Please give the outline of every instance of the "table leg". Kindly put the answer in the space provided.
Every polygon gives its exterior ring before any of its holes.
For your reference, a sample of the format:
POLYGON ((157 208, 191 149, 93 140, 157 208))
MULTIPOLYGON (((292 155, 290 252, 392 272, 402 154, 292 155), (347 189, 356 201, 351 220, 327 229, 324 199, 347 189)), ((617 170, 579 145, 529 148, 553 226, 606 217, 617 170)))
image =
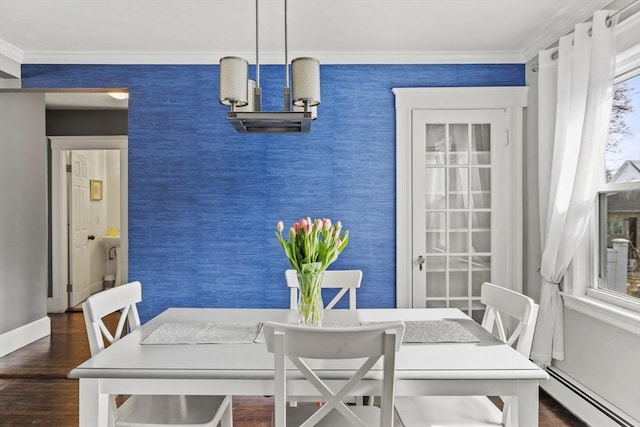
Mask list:
POLYGON ((79 425, 82 427, 109 427, 109 423, 113 421, 109 419, 109 403, 110 397, 106 394, 100 393, 100 380, 91 378, 81 378, 79 381, 79 425))
POLYGON ((518 381, 517 392, 516 405, 512 405, 510 419, 516 422, 512 425, 520 427, 538 427, 539 398, 538 381, 527 380, 529 381, 518 381))

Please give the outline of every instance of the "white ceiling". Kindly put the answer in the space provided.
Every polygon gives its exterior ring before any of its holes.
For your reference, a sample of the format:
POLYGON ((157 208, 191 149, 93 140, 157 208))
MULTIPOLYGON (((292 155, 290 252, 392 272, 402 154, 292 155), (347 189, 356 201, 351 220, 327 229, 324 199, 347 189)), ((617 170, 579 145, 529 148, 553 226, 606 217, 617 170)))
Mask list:
MULTIPOLYGON (((593 12, 606 6, 612 0, 288 0, 289 59, 299 56, 313 56, 326 63, 524 62, 568 32, 576 22, 587 20, 593 12)), ((221 56, 238 55, 255 62, 255 0, 0 0, 0 54, 20 63, 186 63, 215 64, 221 56)), ((283 0, 259 0, 260 32, 260 63, 284 63, 283 0)))
MULTIPOLYGON (((613 0, 288 0, 288 57, 313 56, 325 64, 387 63, 524 63, 569 31, 575 23, 588 20, 594 11, 605 7, 613 0)), ((222 56, 242 56, 255 64, 255 0, 0 0, 0 64, 4 56, 17 63, 216 64, 222 56)), ((284 63, 284 0, 259 0, 260 64, 284 63)), ((103 93, 54 93, 46 94, 47 108, 60 109, 73 108, 126 109, 129 102, 116 100, 103 93)))

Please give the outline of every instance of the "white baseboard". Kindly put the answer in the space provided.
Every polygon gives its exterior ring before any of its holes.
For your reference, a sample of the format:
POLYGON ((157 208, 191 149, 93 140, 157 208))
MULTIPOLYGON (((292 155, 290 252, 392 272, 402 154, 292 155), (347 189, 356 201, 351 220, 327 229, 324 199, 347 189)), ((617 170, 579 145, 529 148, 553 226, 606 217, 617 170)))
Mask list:
POLYGON ((590 426, 597 427, 640 427, 640 422, 639 422, 606 401, 559 369, 550 366, 547 370, 551 377, 546 381, 541 382, 540 387, 572 413, 590 426))
POLYGON ((67 308, 67 303, 68 305, 66 294, 65 297, 51 298, 47 298, 47 313, 64 313, 68 307, 67 308))
POLYGON ((50 335, 51 331, 51 323, 49 317, 45 317, 12 330, 0 335, 0 358, 43 337, 50 335))

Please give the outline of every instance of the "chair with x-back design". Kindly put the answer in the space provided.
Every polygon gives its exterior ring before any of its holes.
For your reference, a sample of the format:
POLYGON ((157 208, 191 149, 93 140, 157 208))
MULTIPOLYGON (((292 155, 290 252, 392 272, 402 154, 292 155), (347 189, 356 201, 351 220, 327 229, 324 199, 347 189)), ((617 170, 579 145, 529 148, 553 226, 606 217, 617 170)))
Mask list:
MULTIPOLYGON (((511 425, 511 421, 517 418, 516 405, 511 404, 512 397, 503 398, 504 404, 502 412, 487 396, 420 396, 418 397, 401 397, 396 400, 396 411, 403 427, 488 426, 498 426, 511 425)), ((507 344, 513 347, 524 356, 528 358, 531 350, 538 310, 538 305, 530 298, 517 292, 486 282, 481 286, 481 301, 486 307, 482 323, 482 327, 507 344), (512 326, 512 333, 507 333, 508 329, 507 324, 512 326)))
MULTIPOLYGON (((393 409, 394 397, 395 356, 401 344, 404 331, 404 323, 397 322, 374 325, 342 328, 334 327, 312 327, 268 322, 263 325, 268 351, 274 354, 275 404, 273 422, 274 427, 303 426, 310 425, 338 427, 346 426, 389 427, 393 426, 394 413, 393 409), (347 406, 343 401, 357 389, 364 377, 381 358, 384 358, 382 379, 376 377, 381 383, 378 389, 381 397, 380 406, 347 406), (319 407, 312 404, 293 407, 286 405, 288 380, 299 379, 300 374, 291 372, 288 376, 287 359, 297 367, 302 376, 318 391, 315 399, 323 404, 319 407), (355 366, 351 372, 352 376, 339 385, 322 379, 318 369, 325 362, 329 363, 339 359, 360 359, 361 364, 355 366)), ((349 368, 340 367, 342 371, 349 368)))
MULTIPOLYGON (((111 398, 108 424, 117 427, 160 427, 164 426, 205 427, 232 427, 232 415, 231 396, 195 396, 173 395, 132 395, 117 408, 115 396, 111 398)), ((126 332, 135 330, 141 325, 136 304, 142 300, 141 287, 140 282, 135 281, 100 292, 88 298, 82 306, 88 336, 91 355, 95 356, 105 349, 105 341, 110 344, 119 340, 126 332), (107 316, 119 312, 118 322, 113 334, 102 319, 107 316)))
MULTIPOLYGON (((326 270, 323 274, 323 278, 321 286, 323 289, 338 290, 329 303, 324 306, 325 310, 333 309, 338 302, 348 293, 349 309, 356 310, 356 290, 360 287, 363 275, 362 270, 326 270)), ((285 270, 285 281, 290 290, 290 309, 297 309, 299 292, 299 284, 296 270, 291 269, 285 270)), ((295 406, 299 400, 308 400, 307 397, 298 396, 294 398, 290 397, 291 404, 295 406)), ((364 401, 363 396, 356 396, 355 399, 361 405, 364 401)), ((369 397, 369 402, 373 404, 373 397, 369 397)))

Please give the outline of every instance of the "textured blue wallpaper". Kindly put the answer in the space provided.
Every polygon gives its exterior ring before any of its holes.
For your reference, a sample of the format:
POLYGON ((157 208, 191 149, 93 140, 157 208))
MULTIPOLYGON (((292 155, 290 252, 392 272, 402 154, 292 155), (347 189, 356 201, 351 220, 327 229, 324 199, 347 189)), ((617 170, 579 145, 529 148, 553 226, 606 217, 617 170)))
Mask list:
MULTIPOLYGON (((501 86, 524 86, 524 64, 430 65, 325 65, 321 66, 322 101, 310 135, 238 135, 226 121, 226 108, 218 103, 218 65, 22 65, 23 88, 87 88, 126 87, 130 90, 129 111, 129 278, 143 283, 143 301, 139 308, 143 321, 171 306, 222 307, 288 307, 288 290, 284 283, 284 271, 289 265, 273 234, 277 220, 284 220, 286 227, 303 216, 338 218, 350 232, 350 244, 331 268, 357 268, 365 272, 357 303, 361 307, 395 307, 395 132, 394 87, 501 86)), ((260 66, 264 109, 282 110, 283 66, 260 66)))

